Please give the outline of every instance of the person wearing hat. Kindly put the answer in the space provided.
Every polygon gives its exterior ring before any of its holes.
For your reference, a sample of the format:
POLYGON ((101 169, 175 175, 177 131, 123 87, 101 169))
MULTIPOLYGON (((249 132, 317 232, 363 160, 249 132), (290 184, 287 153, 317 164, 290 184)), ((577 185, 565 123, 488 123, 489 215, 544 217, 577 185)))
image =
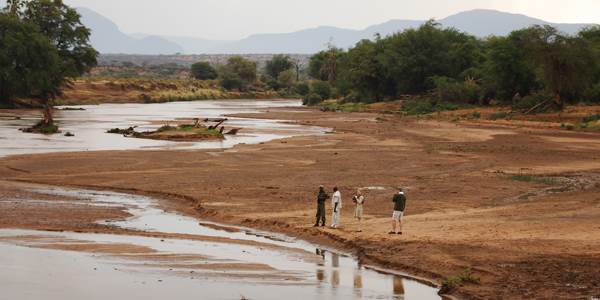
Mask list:
POLYGON ((317 205, 316 222, 314 226, 314 227, 318 227, 320 222, 322 224, 319 226, 325 226, 326 218, 325 216, 326 212, 325 207, 325 203, 328 198, 328 196, 326 192, 325 191, 324 186, 320 185, 319 190, 317 197, 317 205))
POLYGON ((359 225, 358 232, 362 232, 362 228, 361 223, 363 215, 363 207, 365 200, 365 198, 360 189, 358 189, 356 193, 357 194, 353 196, 353 202, 355 205, 354 217, 358 220, 359 225))
POLYGON ((392 231, 389 232, 389 234, 402 234, 402 218, 404 214, 406 203, 406 197, 401 187, 398 187, 398 192, 393 196, 394 208, 392 224, 393 224, 392 231))

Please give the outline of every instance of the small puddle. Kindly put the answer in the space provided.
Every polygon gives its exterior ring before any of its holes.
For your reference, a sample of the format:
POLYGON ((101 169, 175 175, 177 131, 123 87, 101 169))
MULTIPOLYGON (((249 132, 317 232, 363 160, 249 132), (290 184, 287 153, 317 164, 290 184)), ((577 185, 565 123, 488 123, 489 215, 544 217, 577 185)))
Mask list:
POLYGON ((167 297, 179 299, 254 299, 440 299, 436 288, 409 278, 377 271, 361 265, 354 257, 284 235, 209 222, 199 223, 197 219, 160 210, 157 200, 147 197, 120 193, 52 188, 33 190, 38 193, 72 197, 80 204, 124 206, 132 216, 126 220, 101 222, 118 227, 156 233, 189 235, 190 238, 162 238, 138 236, 19 230, 0 230, 0 266, 3 270, 0 275, 3 293, 10 298, 27 299, 105 299, 111 297, 135 296, 133 298, 156 299, 167 297), (199 257, 191 260, 172 260, 166 263, 145 259, 139 254, 135 260, 125 255, 106 255, 64 251, 66 245, 86 245, 90 243, 105 244, 126 244, 153 251, 157 255, 175 255, 179 257, 199 257), (48 245, 60 250, 48 250, 48 245))

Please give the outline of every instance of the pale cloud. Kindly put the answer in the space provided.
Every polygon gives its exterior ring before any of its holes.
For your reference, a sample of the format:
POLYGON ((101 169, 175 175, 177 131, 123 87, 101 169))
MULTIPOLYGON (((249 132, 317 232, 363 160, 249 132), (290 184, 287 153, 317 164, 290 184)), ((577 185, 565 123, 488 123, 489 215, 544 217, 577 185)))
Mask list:
POLYGON ((130 33, 150 33, 154 34, 192 36, 216 39, 239 39, 254 33, 277 32, 286 32, 324 25, 358 29, 393 19, 417 19, 442 18, 461 11, 479 8, 486 8, 524 14, 554 22, 587 23, 600 23, 600 0, 454 0, 450 1, 434 0, 167 0, 63 0, 70 5, 87 7, 96 11, 115 21, 123 31, 130 33))

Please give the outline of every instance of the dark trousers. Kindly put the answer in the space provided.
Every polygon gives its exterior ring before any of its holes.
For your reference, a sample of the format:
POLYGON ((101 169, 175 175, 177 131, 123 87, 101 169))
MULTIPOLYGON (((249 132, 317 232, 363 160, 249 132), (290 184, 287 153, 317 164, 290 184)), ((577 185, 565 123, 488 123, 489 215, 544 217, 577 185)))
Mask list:
POLYGON ((319 221, 321 221, 323 226, 325 226, 326 219, 325 214, 326 216, 325 203, 326 202, 319 202, 318 204, 316 218, 316 223, 314 224, 318 225, 319 223, 319 221))

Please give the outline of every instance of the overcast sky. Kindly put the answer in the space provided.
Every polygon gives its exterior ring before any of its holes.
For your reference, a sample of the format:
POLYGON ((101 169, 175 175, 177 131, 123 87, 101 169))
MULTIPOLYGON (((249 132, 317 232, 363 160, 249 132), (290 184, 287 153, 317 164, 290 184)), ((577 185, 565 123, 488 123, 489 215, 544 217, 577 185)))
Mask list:
POLYGON ((393 19, 417 19, 442 18, 461 11, 479 8, 487 8, 523 14, 554 22, 587 23, 600 23, 600 0, 160 0, 64 0, 66 4, 90 8, 111 19, 126 33, 142 33, 168 35, 193 36, 214 39, 235 39, 242 38, 254 33, 288 32, 323 25, 359 29, 393 19))

